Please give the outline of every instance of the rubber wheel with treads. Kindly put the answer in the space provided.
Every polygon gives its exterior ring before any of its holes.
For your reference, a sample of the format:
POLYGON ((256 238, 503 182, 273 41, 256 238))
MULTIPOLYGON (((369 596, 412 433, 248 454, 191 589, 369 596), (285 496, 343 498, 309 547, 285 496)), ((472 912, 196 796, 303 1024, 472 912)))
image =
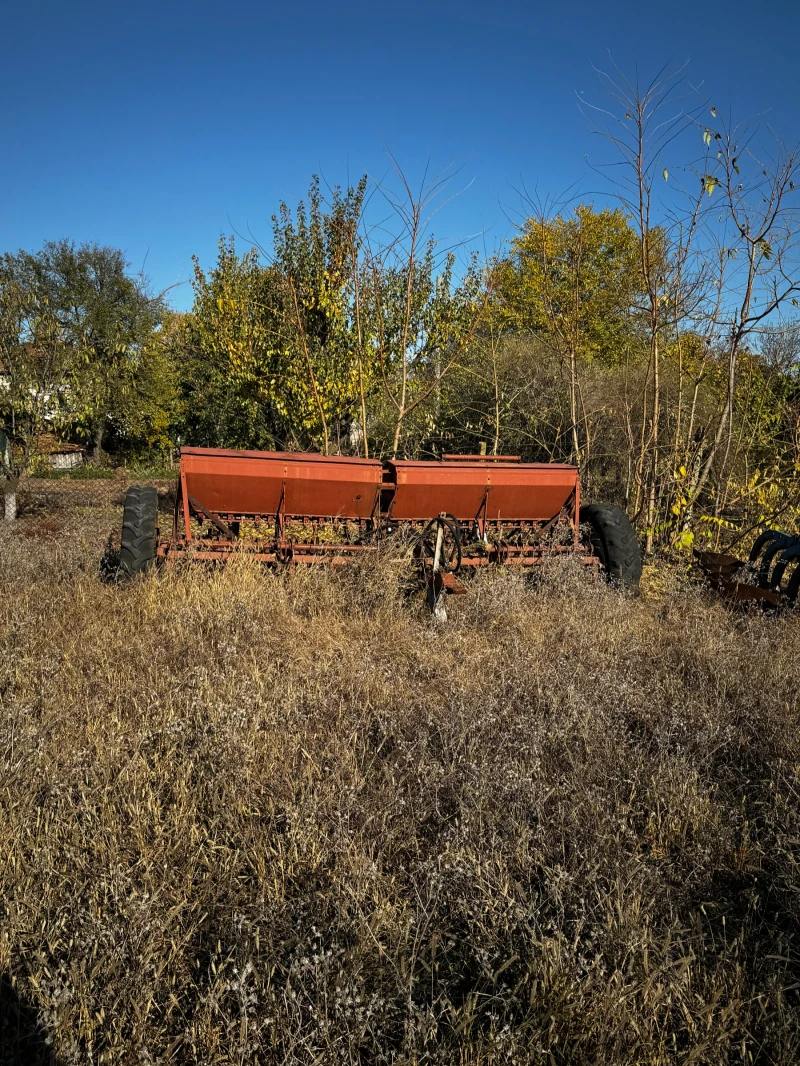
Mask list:
POLYGON ((638 589, 642 573, 642 562, 639 541, 628 517, 618 506, 608 504, 596 503, 583 506, 580 510, 580 522, 589 526, 592 545, 609 580, 621 587, 638 589))
POLYGON ((157 490, 151 487, 133 486, 127 490, 125 498, 121 542, 119 572, 122 577, 131 578, 146 571, 154 565, 156 553, 158 502, 157 490))

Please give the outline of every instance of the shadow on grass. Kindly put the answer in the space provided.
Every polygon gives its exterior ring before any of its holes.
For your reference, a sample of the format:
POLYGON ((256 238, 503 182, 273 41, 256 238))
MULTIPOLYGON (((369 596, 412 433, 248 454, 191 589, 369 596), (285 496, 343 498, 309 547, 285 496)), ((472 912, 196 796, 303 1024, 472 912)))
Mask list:
POLYGON ((0 974, 0 1066, 59 1066, 47 1042, 47 1035, 41 1026, 36 1009, 20 997, 8 974, 0 974))

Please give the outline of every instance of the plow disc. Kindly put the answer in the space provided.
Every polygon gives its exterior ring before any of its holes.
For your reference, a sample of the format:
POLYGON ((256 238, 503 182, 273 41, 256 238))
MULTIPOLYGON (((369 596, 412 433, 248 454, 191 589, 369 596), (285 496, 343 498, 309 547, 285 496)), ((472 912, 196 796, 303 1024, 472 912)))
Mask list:
POLYGON ((788 606, 796 604, 800 587, 800 537, 768 529, 757 538, 747 560, 720 553, 695 550, 694 556, 712 588, 736 603, 759 603, 763 606, 772 607, 788 606))

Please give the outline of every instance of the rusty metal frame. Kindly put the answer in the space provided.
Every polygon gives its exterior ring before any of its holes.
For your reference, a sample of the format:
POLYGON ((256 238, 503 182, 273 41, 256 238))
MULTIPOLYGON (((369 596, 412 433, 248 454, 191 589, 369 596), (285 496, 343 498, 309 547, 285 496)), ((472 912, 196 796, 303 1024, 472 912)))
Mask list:
MULTIPOLYGON (((243 454, 251 464, 253 460, 283 461, 284 453, 242 453, 189 449, 192 459, 209 457, 204 469, 212 472, 208 499, 215 499, 214 507, 206 503, 206 491, 191 490, 182 452, 171 537, 157 543, 157 558, 168 565, 182 559, 224 564, 239 553, 269 565, 345 565, 366 552, 376 552, 379 543, 396 534, 418 536, 425 519, 392 518, 398 483, 395 464, 385 463, 375 483, 376 461, 341 460, 342 464, 353 463, 341 474, 350 492, 359 487, 359 471, 366 471, 375 489, 368 516, 362 503, 356 511, 344 499, 339 515, 287 514, 287 475, 280 482, 279 495, 266 510, 257 490, 257 468, 253 466, 253 492, 229 496, 226 489, 227 465, 243 454), (247 541, 238 535, 238 523, 250 520, 273 523, 272 535, 247 541), (344 542, 319 541, 319 528, 341 523, 346 530, 344 542), (289 519, 310 529, 310 540, 286 536, 289 519), (192 515, 210 524, 210 531, 192 534, 192 515), (179 511, 183 512, 183 532, 179 527, 179 511)), ((481 567, 502 566, 540 567, 549 556, 576 555, 581 563, 599 571, 599 560, 588 543, 581 542, 579 525, 580 481, 575 467, 543 464, 521 464, 519 456, 446 456, 438 463, 411 464, 427 490, 436 483, 437 471, 445 471, 450 490, 463 481, 474 495, 477 484, 484 486, 475 517, 458 519, 461 533, 461 570, 474 573, 481 567), (515 467, 514 486, 527 485, 531 501, 530 515, 509 520, 501 517, 502 500, 508 499, 508 478, 486 474, 506 464, 515 467), (552 518, 542 514, 542 500, 554 499, 571 484, 571 489, 552 518), (548 544, 546 535, 560 528, 572 531, 568 541, 548 544), (496 482, 499 495, 492 506, 498 515, 489 518, 489 502, 494 496, 496 482), (537 497, 540 486, 550 485, 550 496, 537 497), (490 530, 497 539, 488 540, 490 530)), ((315 467, 313 457, 303 455, 304 471, 294 476, 317 478, 326 493, 326 500, 337 499, 331 488, 336 482, 326 482, 328 458, 315 467)), ((432 571, 437 594, 464 591, 454 574, 432 571)), ((525 514, 516 495, 516 514, 525 514)))
POLYGON ((187 542, 191 542, 191 519, 189 499, 185 470, 182 468, 180 474, 180 486, 184 517, 184 535, 187 542))

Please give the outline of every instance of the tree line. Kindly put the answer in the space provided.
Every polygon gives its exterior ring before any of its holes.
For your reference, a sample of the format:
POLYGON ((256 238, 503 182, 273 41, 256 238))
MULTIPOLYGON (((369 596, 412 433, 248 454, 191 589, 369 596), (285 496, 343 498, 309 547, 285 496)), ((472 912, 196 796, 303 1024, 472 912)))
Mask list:
POLYGON ((694 97, 689 108, 679 99, 686 87, 679 71, 644 86, 602 74, 602 102, 583 101, 584 115, 603 148, 595 172, 607 179, 603 199, 525 200, 516 235, 499 253, 482 257, 443 247, 429 232, 429 218, 445 182, 437 178, 414 192, 400 172, 393 188, 363 179, 353 187, 325 189, 317 177, 294 211, 282 203, 273 219, 271 245, 240 250, 232 237, 220 241, 216 262, 209 269, 194 261, 192 310, 180 315, 131 268, 120 250, 62 241, 0 257, 0 424, 6 441, 1 464, 7 501, 22 476, 37 469, 37 443, 45 427, 86 445, 95 462, 170 458, 181 444, 247 448, 310 449, 329 454, 434 458, 446 452, 519 453, 526 460, 577 463, 588 496, 610 498, 626 507, 651 548, 687 549, 696 542, 743 536, 766 520, 792 524, 800 515, 796 478, 800 462, 800 327, 792 312, 800 297, 795 208, 797 152, 755 127, 722 119, 712 102, 694 97))

